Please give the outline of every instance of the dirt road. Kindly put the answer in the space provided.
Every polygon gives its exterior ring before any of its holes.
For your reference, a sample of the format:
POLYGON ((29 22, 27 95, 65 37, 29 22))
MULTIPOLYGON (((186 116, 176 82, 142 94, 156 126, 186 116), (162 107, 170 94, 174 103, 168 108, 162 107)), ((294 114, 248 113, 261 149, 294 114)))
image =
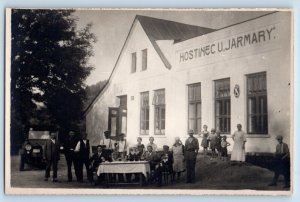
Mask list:
MULTIPOLYGON (((271 181, 273 176, 272 172, 266 169, 251 165, 246 163, 241 165, 237 164, 233 164, 229 161, 225 162, 217 159, 211 160, 200 155, 198 155, 196 173, 196 183, 192 184, 185 184, 185 173, 183 173, 182 179, 178 182, 172 184, 170 183, 159 188, 152 185, 147 185, 141 188, 146 189, 150 188, 153 189, 202 189, 231 190, 242 189, 265 190, 278 190, 282 191, 283 181, 282 177, 280 177, 277 187, 269 187, 268 185, 271 181)), ((18 168, 19 164, 19 156, 11 156, 11 187, 32 188, 76 188, 99 189, 104 188, 101 186, 93 186, 86 180, 82 183, 74 181, 72 182, 67 182, 67 175, 66 162, 64 157, 62 154, 58 169, 58 178, 59 182, 44 181, 44 170, 40 170, 26 167, 28 168, 24 171, 20 172, 18 168)), ((122 186, 118 186, 117 188, 129 188, 140 189, 141 187, 137 185, 127 185, 126 187, 122 186)))

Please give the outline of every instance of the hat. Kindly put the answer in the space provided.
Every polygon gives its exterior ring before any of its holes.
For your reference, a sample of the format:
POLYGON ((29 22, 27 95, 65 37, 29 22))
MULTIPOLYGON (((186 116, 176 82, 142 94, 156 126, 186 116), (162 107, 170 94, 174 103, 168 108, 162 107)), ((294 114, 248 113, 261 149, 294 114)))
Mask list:
POLYGON ((169 148, 169 146, 167 145, 163 145, 163 148, 169 148))
POLYGON ((194 130, 190 129, 188 132, 188 134, 194 134, 194 130))
POLYGON ((109 134, 111 132, 107 130, 108 131, 104 131, 104 134, 109 134))
POLYGON ((278 140, 282 140, 283 138, 283 136, 281 135, 277 135, 276 138, 278 140))

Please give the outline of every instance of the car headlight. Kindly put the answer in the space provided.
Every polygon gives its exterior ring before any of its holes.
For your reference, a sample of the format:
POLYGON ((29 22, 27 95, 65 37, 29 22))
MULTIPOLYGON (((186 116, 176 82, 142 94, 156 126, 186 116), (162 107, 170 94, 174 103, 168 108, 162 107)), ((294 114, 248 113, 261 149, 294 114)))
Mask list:
POLYGON ((28 151, 32 149, 32 146, 30 144, 26 144, 25 146, 25 150, 27 150, 28 151))

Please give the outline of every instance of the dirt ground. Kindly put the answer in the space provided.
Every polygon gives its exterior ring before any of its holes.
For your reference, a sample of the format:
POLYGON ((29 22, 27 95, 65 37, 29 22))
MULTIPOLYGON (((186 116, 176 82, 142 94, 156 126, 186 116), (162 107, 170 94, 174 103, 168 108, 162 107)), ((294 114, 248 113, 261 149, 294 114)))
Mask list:
MULTIPOLYGON (((130 185, 122 186, 120 185, 116 188, 141 189, 194 189, 235 190, 240 189, 263 190, 281 190, 279 191, 287 190, 282 188, 283 184, 283 178, 281 175, 277 187, 269 187, 268 184, 272 181, 273 173, 269 170, 246 163, 242 164, 234 164, 229 161, 222 161, 218 159, 210 160, 207 156, 205 159, 203 155, 199 154, 197 159, 196 168, 196 182, 192 184, 185 183, 185 173, 183 173, 179 182, 165 184, 161 187, 157 187, 153 185, 146 185, 142 187, 138 185, 130 185)), ((67 182, 67 175, 66 162, 64 156, 61 156, 61 159, 59 163, 58 174, 58 178, 59 182, 55 183, 50 181, 44 181, 44 170, 40 170, 35 168, 25 167, 25 171, 19 171, 19 156, 11 156, 11 187, 30 188, 77 188, 98 189, 102 189, 102 186, 93 186, 86 180, 82 183, 74 181, 72 182, 67 182)), ((75 176, 74 172, 72 176, 75 176)))

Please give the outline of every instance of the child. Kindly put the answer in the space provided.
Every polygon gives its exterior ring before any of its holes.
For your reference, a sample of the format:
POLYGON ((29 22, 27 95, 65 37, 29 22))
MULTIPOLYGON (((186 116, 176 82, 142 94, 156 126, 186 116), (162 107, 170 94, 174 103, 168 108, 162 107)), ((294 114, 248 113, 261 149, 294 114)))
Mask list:
POLYGON ((218 129, 216 132, 217 135, 216 140, 216 147, 218 154, 218 158, 221 159, 221 139, 222 141, 221 133, 218 129))
POLYGON ((210 143, 210 148, 212 152, 210 160, 211 160, 216 157, 216 152, 217 140, 217 136, 216 131, 213 127, 213 129, 211 129, 211 133, 208 138, 208 139, 210 143))
POLYGON ((228 140, 226 140, 227 138, 225 134, 222 138, 221 143, 221 158, 223 162, 226 158, 226 161, 228 157, 227 150, 227 146, 230 146, 230 143, 226 141, 228 140))
POLYGON ((207 125, 204 125, 203 128, 204 130, 201 132, 202 136, 201 146, 203 147, 204 157, 206 157, 208 144, 208 140, 209 132, 207 130, 208 126, 207 128, 207 125))

